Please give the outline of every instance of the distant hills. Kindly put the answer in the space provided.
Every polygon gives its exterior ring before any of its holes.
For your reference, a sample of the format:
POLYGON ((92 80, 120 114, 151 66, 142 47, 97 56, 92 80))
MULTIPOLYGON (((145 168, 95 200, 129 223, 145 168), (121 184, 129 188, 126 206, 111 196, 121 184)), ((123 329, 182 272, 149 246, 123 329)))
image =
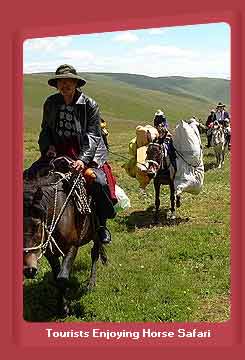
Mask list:
POLYGON ((199 99, 214 102, 219 98, 228 105, 230 102, 230 82, 229 80, 214 78, 192 78, 176 76, 151 78, 147 76, 130 74, 114 73, 96 73, 97 77, 103 75, 109 77, 114 80, 126 83, 135 87, 143 89, 154 90, 173 94, 189 96, 199 99))
MULTIPOLYGON (((199 78, 175 77, 176 76, 153 78, 148 76, 117 73, 80 73, 87 81, 87 85, 83 88, 85 93, 95 99, 99 105, 103 116, 113 122, 117 122, 121 120, 133 122, 131 124, 146 123, 151 123, 154 114, 157 109, 163 109, 166 113, 170 123, 174 123, 178 120, 187 118, 195 115, 205 121, 211 109, 220 101, 226 103, 229 110, 230 96, 230 81, 225 79, 199 78)), ((28 74, 24 75, 24 94, 25 126, 28 128, 39 128, 42 114, 42 105, 46 97, 56 90, 47 85, 47 81, 51 74, 49 73, 40 73, 38 74, 28 74)))

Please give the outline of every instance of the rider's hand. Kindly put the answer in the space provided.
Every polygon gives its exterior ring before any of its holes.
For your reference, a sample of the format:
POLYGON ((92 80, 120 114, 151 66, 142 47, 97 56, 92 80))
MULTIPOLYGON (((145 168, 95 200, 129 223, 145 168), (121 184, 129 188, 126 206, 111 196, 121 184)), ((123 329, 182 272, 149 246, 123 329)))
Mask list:
POLYGON ((55 146, 51 145, 50 145, 47 152, 46 151, 46 155, 48 158, 52 158, 56 157, 56 151, 55 146))
POLYGON ((82 162, 84 161, 78 160, 76 160, 72 165, 75 170, 80 171, 84 170, 85 166, 86 165, 82 162))

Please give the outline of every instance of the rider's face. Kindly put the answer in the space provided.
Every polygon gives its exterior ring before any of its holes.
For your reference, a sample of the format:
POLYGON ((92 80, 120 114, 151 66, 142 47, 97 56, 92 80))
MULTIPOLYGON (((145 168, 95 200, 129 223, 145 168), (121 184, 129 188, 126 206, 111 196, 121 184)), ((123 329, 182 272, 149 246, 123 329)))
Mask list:
POLYGON ((68 96, 66 97, 73 96, 74 93, 77 85, 77 80, 73 79, 72 79, 66 78, 68 79, 58 79, 57 82, 57 88, 63 96, 68 96))

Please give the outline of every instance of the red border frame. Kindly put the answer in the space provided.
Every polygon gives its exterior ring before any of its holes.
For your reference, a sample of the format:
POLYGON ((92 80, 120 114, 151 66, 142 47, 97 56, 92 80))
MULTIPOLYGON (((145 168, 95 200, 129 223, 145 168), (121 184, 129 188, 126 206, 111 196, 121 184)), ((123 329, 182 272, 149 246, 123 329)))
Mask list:
POLYGON ((104 2, 93 1, 93 4, 84 3, 73 0, 72 5, 55 0, 51 2, 45 0, 40 3, 29 3, 6 4, 2 14, 3 34, 1 63, 3 71, 2 79, 4 86, 3 102, 4 106, 2 117, 6 122, 5 134, 0 144, 4 158, 4 170, 5 176, 1 177, 2 198, 4 202, 4 209, 1 213, 2 221, 2 241, 5 245, 1 263, 2 269, 2 280, 5 286, 1 296, 2 322, 2 345, 8 357, 33 356, 38 359, 44 356, 57 355, 64 360, 68 354, 75 354, 82 350, 82 355, 115 357, 138 355, 142 357, 166 355, 176 358, 180 356, 196 357, 217 356, 240 358, 244 347, 244 335, 241 330, 244 319, 241 305, 244 298, 244 286, 241 280, 245 270, 241 260, 242 250, 242 204, 243 192, 242 187, 243 169, 240 165, 243 159, 242 125, 242 92, 244 85, 244 75, 242 69, 242 55, 244 59, 244 46, 241 40, 244 33, 244 11, 237 0, 233 0, 232 5, 226 0, 213 2, 208 0, 202 5, 190 0, 177 5, 177 0, 167 4, 157 0, 152 0, 151 7, 143 2, 124 0, 122 4, 115 4, 111 1, 104 2), (22 165, 23 160, 22 145, 23 124, 22 67, 22 44, 26 38, 100 32, 141 28, 198 24, 212 22, 226 22, 231 25, 232 43, 232 102, 233 136, 236 140, 232 145, 232 296, 232 320, 219 324, 156 324, 98 324, 100 328, 109 329, 123 328, 133 330, 149 327, 160 331, 182 327, 204 329, 213 329, 214 336, 210 339, 183 341, 176 339, 144 341, 106 342, 100 341, 95 343, 94 339, 82 340, 47 339, 45 328, 62 329, 86 329, 97 326, 93 323, 85 324, 28 323, 23 321, 22 312, 22 241, 22 165))

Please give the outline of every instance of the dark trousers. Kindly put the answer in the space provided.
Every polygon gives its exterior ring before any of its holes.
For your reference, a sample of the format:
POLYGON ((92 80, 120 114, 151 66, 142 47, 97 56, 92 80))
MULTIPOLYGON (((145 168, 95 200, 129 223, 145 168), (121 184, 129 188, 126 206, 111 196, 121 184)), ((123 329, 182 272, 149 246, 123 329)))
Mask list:
POLYGON ((109 187, 108 187, 105 174, 102 170, 97 168, 93 168, 93 172, 96 174, 96 178, 89 186, 89 190, 95 202, 96 212, 97 215, 99 219, 99 221, 101 225, 105 225, 106 220, 109 218, 114 218, 116 214, 110 195, 109 187))

